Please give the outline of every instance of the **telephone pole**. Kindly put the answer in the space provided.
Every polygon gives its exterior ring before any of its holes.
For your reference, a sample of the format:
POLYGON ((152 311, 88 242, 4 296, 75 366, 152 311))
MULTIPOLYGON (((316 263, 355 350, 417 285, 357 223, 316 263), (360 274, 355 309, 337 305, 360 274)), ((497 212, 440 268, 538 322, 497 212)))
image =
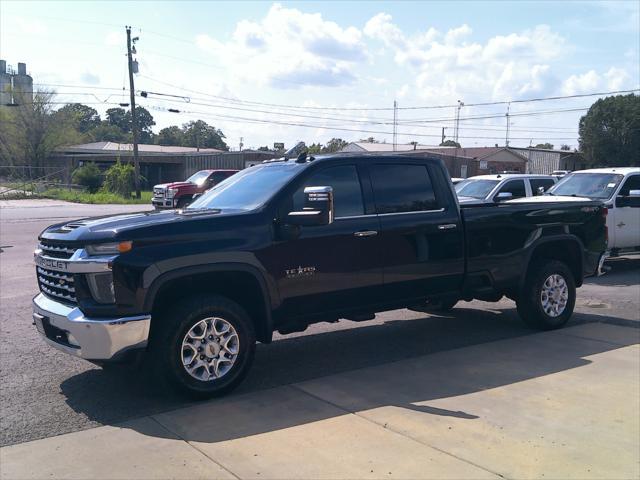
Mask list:
POLYGON ((442 127, 441 144, 445 142, 445 131, 446 127, 442 127))
POLYGON ((396 151, 397 141, 397 102, 398 101, 394 100, 393 108, 393 149, 394 153, 396 151))
POLYGON ((128 67, 130 90, 130 103, 132 122, 132 136, 133 148, 134 170, 134 176, 136 195, 137 200, 141 198, 140 183, 140 173, 138 147, 138 134, 137 113, 135 107, 135 95, 133 71, 132 44, 132 40, 134 43, 138 38, 131 39, 131 26, 126 26, 127 42, 128 67))
POLYGON ((454 138, 455 142, 458 143, 459 135, 459 131, 460 113, 461 109, 464 105, 464 102, 458 100, 458 105, 456 113, 455 121, 455 125, 454 138))
POLYGON ((505 146, 508 147, 509 145, 510 122, 509 118, 510 110, 510 104, 509 102, 506 114, 506 129, 505 146))

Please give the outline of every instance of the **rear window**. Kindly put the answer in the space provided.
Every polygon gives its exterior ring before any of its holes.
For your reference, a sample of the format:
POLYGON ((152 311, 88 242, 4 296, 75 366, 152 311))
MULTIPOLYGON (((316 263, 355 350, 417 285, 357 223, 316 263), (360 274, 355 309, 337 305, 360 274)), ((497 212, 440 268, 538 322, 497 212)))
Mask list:
POLYGON ((540 195, 539 189, 541 186, 544 193, 551 187, 555 184, 554 179, 548 179, 540 178, 536 179, 530 179, 530 183, 533 196, 540 195))
POLYGON ((382 214, 433 210, 438 208, 431 180, 426 165, 398 164, 387 165, 379 164, 371 166, 371 179, 373 187, 377 213, 382 214))

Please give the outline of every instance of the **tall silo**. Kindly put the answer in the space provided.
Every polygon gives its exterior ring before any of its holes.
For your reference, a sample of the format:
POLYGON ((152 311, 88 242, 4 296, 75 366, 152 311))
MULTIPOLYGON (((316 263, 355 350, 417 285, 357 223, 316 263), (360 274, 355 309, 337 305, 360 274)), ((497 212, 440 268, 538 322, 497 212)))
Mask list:
POLYGON ((27 74, 25 63, 18 63, 18 69, 17 74, 13 75, 13 80, 14 100, 17 103, 33 103, 33 78, 27 74))
POLYGON ((5 60, 0 60, 0 106, 3 106, 11 102, 11 95, 10 91, 11 87, 11 79, 12 75, 7 69, 7 65, 5 60))

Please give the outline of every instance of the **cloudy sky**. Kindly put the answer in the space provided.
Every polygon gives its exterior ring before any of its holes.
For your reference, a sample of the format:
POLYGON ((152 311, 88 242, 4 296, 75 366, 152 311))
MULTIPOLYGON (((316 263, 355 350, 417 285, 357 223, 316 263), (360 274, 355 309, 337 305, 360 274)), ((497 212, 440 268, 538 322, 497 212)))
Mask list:
POLYGON ((394 99, 398 102, 398 143, 439 144, 443 126, 448 139, 453 136, 457 101, 461 100, 459 142, 464 146, 504 144, 508 108, 512 146, 546 142, 577 146, 577 125, 580 117, 597 96, 524 103, 519 100, 634 89, 640 87, 640 1, 570 2, 279 2, 36 2, 3 0, 0 4, 0 57, 12 65, 24 61, 38 86, 58 91, 57 101, 79 101, 91 105, 101 112, 119 102, 127 102, 125 25, 133 26, 139 64, 135 90, 162 93, 137 100, 154 114, 158 128, 200 118, 223 130, 231 147, 236 148, 242 136, 246 148, 282 142, 325 142, 333 136, 353 140, 369 137, 392 142, 394 99))

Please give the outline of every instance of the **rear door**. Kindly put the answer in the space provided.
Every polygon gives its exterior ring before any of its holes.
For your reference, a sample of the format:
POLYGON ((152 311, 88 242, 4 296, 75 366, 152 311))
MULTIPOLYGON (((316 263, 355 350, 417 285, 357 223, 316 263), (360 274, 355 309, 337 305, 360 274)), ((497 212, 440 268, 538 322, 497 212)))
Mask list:
POLYGON ((536 196, 541 195, 545 192, 555 184, 554 178, 531 178, 529 179, 531 190, 532 196, 536 196), (542 193, 538 191, 542 187, 542 193))
POLYGON ((640 202, 636 199, 629 198, 629 192, 632 190, 640 190, 640 174, 632 174, 625 179, 615 199, 615 207, 612 212, 614 217, 613 228, 615 231, 615 248, 628 248, 640 246, 640 202))
POLYGON ((401 162, 386 162, 382 159, 369 165, 369 170, 375 206, 380 222, 380 243, 385 299, 389 301, 423 298, 433 294, 454 292, 459 290, 464 270, 463 230, 457 206, 441 169, 419 160, 412 161, 408 159, 401 162))

